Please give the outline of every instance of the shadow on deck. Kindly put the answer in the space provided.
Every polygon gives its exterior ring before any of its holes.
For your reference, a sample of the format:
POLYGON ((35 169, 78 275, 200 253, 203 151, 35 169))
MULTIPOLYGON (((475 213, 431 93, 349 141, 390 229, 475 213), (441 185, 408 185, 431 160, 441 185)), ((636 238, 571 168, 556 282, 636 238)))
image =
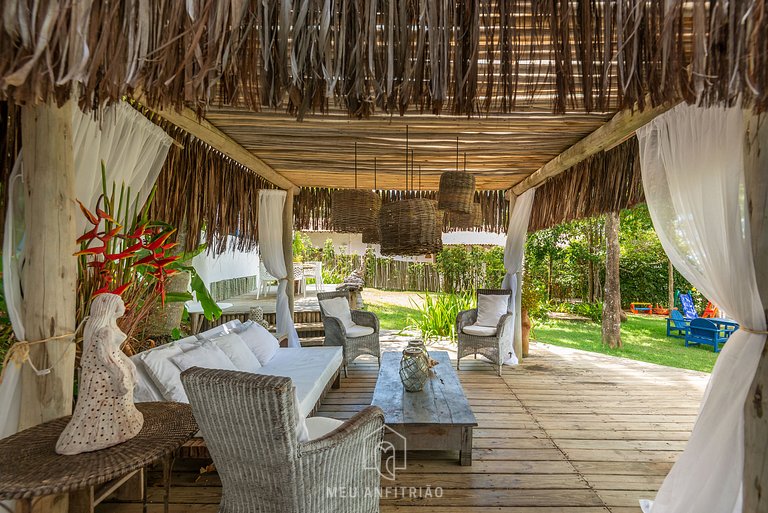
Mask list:
MULTIPOLYGON (((706 374, 534 343, 530 355, 519 367, 507 368, 500 379, 486 362, 464 359, 459 376, 480 426, 475 429, 472 467, 460 467, 454 453, 409 453, 407 469, 398 473, 396 481, 382 480, 382 487, 429 487, 442 490, 442 497, 412 497, 398 493, 382 500, 382 512, 457 513, 503 512, 510 513, 639 513, 638 498, 652 498, 689 436, 708 377, 706 374)), ((177 461, 171 496, 171 512, 217 512, 221 485, 215 473, 198 474, 207 461, 177 461)), ((341 389, 330 391, 317 414, 345 420, 370 403, 377 375, 375 360, 359 359, 350 367, 349 378, 343 379, 341 389)), ((150 473, 149 512, 162 512, 162 491, 159 473, 150 473)), ((141 511, 141 504, 113 503, 102 506, 98 511, 124 513, 141 511)))

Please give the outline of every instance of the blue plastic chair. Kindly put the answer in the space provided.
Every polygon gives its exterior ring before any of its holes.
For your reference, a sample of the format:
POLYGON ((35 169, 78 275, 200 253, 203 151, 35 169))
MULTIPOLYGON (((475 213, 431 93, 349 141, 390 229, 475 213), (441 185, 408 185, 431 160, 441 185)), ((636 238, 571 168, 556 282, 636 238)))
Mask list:
POLYGON ((685 338, 688 331, 689 323, 678 310, 672 310, 666 320, 667 322, 667 337, 678 338, 685 338))
POLYGON ((719 328, 717 324, 707 319, 701 318, 695 318, 690 323, 685 338, 685 346, 703 344, 712 345, 716 353, 720 351, 719 345, 726 342, 730 333, 726 333, 726 330, 719 328))
POLYGON ((697 313, 694 305, 693 300, 690 294, 684 294, 680 293, 679 298, 685 319, 690 320, 698 318, 698 314, 697 313))

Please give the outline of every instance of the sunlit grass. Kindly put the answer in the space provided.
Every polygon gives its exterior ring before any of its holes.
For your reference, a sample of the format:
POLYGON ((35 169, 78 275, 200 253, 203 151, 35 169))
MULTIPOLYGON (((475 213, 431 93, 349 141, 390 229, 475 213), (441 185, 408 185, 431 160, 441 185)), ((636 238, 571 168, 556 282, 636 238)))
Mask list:
POLYGON ((536 324, 531 339, 550 344, 606 354, 663 365, 707 372, 711 371, 717 357, 710 346, 684 346, 684 340, 666 337, 666 323, 664 319, 644 316, 630 315, 627 322, 623 323, 621 329, 623 347, 619 349, 610 349, 601 343, 601 325, 596 323, 553 320, 536 324))

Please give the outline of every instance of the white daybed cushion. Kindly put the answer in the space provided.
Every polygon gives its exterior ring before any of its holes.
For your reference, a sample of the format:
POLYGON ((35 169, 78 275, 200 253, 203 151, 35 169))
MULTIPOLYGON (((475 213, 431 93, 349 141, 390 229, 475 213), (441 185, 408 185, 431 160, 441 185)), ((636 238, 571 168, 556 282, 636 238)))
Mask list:
POLYGON ((238 331, 239 336, 259 361, 262 367, 270 362, 279 348, 279 342, 272 334, 259 324, 249 320, 248 322, 243 324, 244 328, 238 331))
POLYGON ((346 327, 346 333, 349 338, 353 338, 365 336, 369 335, 374 333, 374 329, 370 327, 354 324, 350 327, 346 327))
POLYGON ((257 372, 259 374, 290 377, 296 389, 300 415, 305 418, 312 410, 329 382, 342 363, 342 347, 307 347, 305 348, 279 348, 272 359, 257 372))
POLYGON ((187 351, 170 357, 170 359, 179 369, 182 372, 192 367, 198 367, 210 369, 231 370, 239 370, 220 348, 211 342, 207 342, 187 351))
POLYGON ((210 340, 211 339, 237 330, 243 323, 238 319, 233 320, 210 329, 204 332, 197 334, 197 338, 201 340, 206 339, 210 340))
POLYGON ((137 372, 137 382, 134 391, 134 402, 147 402, 162 401, 166 400, 161 390, 156 383, 143 360, 149 353, 166 349, 173 345, 178 347, 183 351, 195 346, 197 339, 194 335, 180 340, 159 346, 137 354, 130 357, 136 368, 137 372))
POLYGON ((320 301, 326 316, 334 317, 339 319, 345 327, 348 330, 355 325, 352 319, 351 312, 349 305, 349 301, 343 297, 335 297, 337 298, 328 299, 320 301))
POLYGON ((476 325, 481 326, 497 327, 499 321, 502 316, 508 312, 509 295, 494 295, 478 294, 478 311, 476 325))
MULTIPOLYGON (((344 424, 344 422, 340 420, 324 417, 312 417, 306 419, 306 425, 308 433, 308 440, 314 440, 326 435, 344 424)), ((299 439, 299 441, 305 441, 300 439, 299 439)))
POLYGON ((482 326, 476 324, 474 325, 465 326, 462 331, 466 334, 470 335, 479 336, 492 336, 496 335, 497 329, 496 327, 482 326))
POLYGON ((142 363, 144 364, 149 375, 159 391, 165 400, 179 402, 188 402, 180 380, 180 369, 169 358, 182 354, 182 349, 176 344, 169 344, 156 349, 140 354, 142 363))
POLYGON ((217 337, 210 342, 215 345, 225 354, 238 370, 254 373, 261 369, 261 364, 256 355, 250 349, 243 339, 237 333, 229 333, 224 335, 217 337))

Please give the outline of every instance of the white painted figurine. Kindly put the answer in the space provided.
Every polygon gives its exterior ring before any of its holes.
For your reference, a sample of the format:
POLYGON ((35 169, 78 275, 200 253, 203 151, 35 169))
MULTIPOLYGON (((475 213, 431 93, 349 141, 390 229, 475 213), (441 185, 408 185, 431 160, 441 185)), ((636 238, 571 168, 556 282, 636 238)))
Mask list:
POLYGON ((115 322, 125 313, 122 297, 114 294, 100 294, 92 301, 90 317, 85 325, 78 400, 71 420, 60 436, 56 446, 56 452, 65 455, 72 455, 107 448, 129 440, 139 433, 143 424, 143 416, 136 408, 133 401, 133 391, 136 381, 136 368, 120 347, 126 336, 115 322))

